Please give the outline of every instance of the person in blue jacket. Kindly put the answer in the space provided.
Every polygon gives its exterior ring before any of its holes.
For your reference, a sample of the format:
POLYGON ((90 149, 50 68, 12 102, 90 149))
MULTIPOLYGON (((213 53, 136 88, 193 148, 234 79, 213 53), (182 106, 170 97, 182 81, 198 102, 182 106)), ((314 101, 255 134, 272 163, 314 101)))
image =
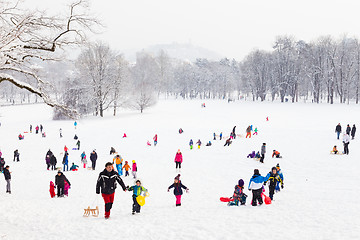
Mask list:
MULTIPOLYGON (((284 178, 282 172, 280 168, 280 166, 278 162, 276 166, 276 167, 278 175, 279 175, 282 182, 283 184, 284 178)), ((277 184, 275 188, 275 191, 280 191, 280 182, 277 182, 277 184)))
POLYGON ((221 131, 220 136, 220 140, 222 140, 222 137, 223 135, 221 131))
POLYGON ((258 169, 254 169, 254 174, 250 180, 248 189, 249 191, 251 190, 253 195, 252 202, 252 206, 257 206, 257 201, 261 206, 263 203, 263 201, 261 196, 263 188, 263 183, 267 181, 269 179, 270 175, 271 174, 267 174, 266 177, 261 176, 258 169))
POLYGON ((66 167, 66 171, 70 170, 69 169, 68 164, 68 154, 69 156, 68 152, 65 152, 63 159, 63 163, 64 167, 63 165, 63 171, 65 171, 65 165, 66 167))
POLYGON ((134 215, 136 211, 136 213, 140 213, 141 206, 139 204, 136 199, 142 192, 147 192, 147 188, 146 190, 141 184, 140 180, 137 180, 135 185, 129 188, 128 191, 133 191, 133 195, 132 196, 133 200, 133 204, 132 213, 134 215))
POLYGON ((191 138, 189 143, 190 149, 193 149, 193 140, 191 138))

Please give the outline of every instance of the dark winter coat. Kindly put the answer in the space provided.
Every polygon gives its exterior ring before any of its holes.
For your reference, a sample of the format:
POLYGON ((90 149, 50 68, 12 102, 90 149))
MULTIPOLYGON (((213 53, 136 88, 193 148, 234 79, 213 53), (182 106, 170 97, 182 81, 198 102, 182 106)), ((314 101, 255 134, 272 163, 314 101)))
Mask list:
POLYGON ((183 193, 182 188, 185 189, 187 189, 187 187, 182 184, 180 180, 178 183, 174 183, 170 186, 169 186, 168 190, 172 188, 174 188, 174 195, 182 195, 183 193))
POLYGON ((71 186, 70 182, 69 181, 63 173, 62 172, 60 176, 57 174, 55 177, 55 185, 63 188, 65 185, 65 181, 71 186))
POLYGON ((5 168, 4 168, 3 172, 5 179, 6 180, 10 180, 11 179, 11 175, 9 170, 5 168))
POLYGON ((113 170, 110 172, 108 172, 105 168, 99 175, 96 186, 96 193, 99 194, 101 189, 101 193, 106 194, 110 194, 114 193, 117 186, 116 187, 116 182, 118 182, 120 184, 124 191, 125 191, 126 188, 124 183, 120 177, 118 173, 113 170))
MULTIPOLYGON (((269 172, 270 176, 268 180, 271 187, 275 187, 278 181, 279 182, 282 184, 283 184, 282 180, 278 173, 274 174, 271 172, 269 172)), ((265 183, 266 185, 266 182, 265 183)))
POLYGON ((342 128, 341 129, 341 125, 337 125, 335 131, 336 132, 341 132, 342 128))
POLYGON ((349 125, 346 129, 346 134, 350 135, 351 129, 349 125))
POLYGON ((92 161, 96 161, 97 159, 97 153, 96 152, 92 152, 90 156, 90 160, 92 161))
POLYGON ((352 128, 351 132, 351 136, 354 137, 355 137, 356 129, 355 124, 352 128))
POLYGON ((55 156, 53 155, 51 155, 50 160, 50 164, 55 166, 57 164, 57 160, 55 156))
POLYGON ((49 150, 46 155, 50 156, 50 157, 54 154, 49 150))

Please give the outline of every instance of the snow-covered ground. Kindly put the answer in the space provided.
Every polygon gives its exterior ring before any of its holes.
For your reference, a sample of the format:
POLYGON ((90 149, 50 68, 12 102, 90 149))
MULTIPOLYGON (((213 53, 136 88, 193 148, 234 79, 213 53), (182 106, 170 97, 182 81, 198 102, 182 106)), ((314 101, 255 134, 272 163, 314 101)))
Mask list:
MULTIPOLYGON (((0 174, 0 239, 200 239, 359 239, 360 229, 360 194, 359 183, 360 157, 359 138, 350 142, 350 156, 336 156, 328 154, 335 144, 342 150, 341 141, 337 140, 334 131, 337 123, 359 125, 360 113, 358 105, 296 104, 237 102, 229 104, 221 101, 206 101, 207 108, 200 108, 201 101, 180 101, 170 100, 160 102, 153 108, 142 114, 131 111, 123 111, 115 118, 110 116, 103 118, 90 117, 79 121, 78 129, 74 130, 73 121, 51 121, 51 108, 44 105, 1 107, 0 112, 0 148, 12 173, 12 195, 5 194, 5 179, 0 174), (101 196, 95 194, 96 178, 106 162, 112 160, 109 151, 112 145, 126 161, 136 160, 139 168, 138 176, 151 194, 139 215, 131 215, 132 200, 131 193, 117 189, 110 219, 104 220, 104 205, 101 196), (50 147, 60 163, 64 146, 75 147, 74 133, 80 137, 81 151, 70 151, 69 162, 80 165, 80 153, 85 150, 88 158, 92 149, 96 149, 99 156, 96 171, 81 169, 77 172, 64 172, 72 185, 68 198, 51 199, 49 193, 49 182, 54 180, 56 172, 46 170, 45 155, 50 147), (254 207, 250 206, 251 194, 246 187, 255 167, 264 176, 276 163, 280 163, 285 179, 285 188, 274 196, 273 204, 254 207), (174 195, 166 190, 176 175, 174 158, 178 147, 182 150, 184 159, 181 180, 190 190, 188 194, 184 194, 181 207, 176 208, 174 195), (230 147, 224 147, 224 141, 212 141, 214 146, 190 150, 188 144, 191 137, 195 143, 199 138, 204 143, 212 138, 213 132, 223 132, 227 137, 235 124, 242 137, 236 139, 230 147), (246 192, 248 197, 246 206, 230 207, 219 201, 219 197, 228 197, 232 195, 234 187, 240 178, 244 179, 246 192), (264 164, 245 157, 253 150, 259 150, 263 142, 267 142, 267 152, 264 164), (28 130, 30 125, 43 124, 47 137, 43 139, 40 135, 26 133, 23 142, 17 139, 18 134, 28 130), (82 217, 84 207, 100 206, 100 217, 82 217), (244 139, 245 128, 251 124, 258 127, 259 135, 249 139, 244 139), (158 133, 158 145, 149 147, 145 143, 158 133), (21 162, 11 162, 14 149, 19 149, 21 162), (272 149, 278 149, 284 157, 280 159, 271 159, 272 149), (59 139, 59 128, 63 129, 64 138, 59 139), (177 133, 180 126, 185 132, 181 135, 177 133), (124 132, 129 136, 125 139, 121 138, 124 132)), ((133 184, 133 178, 123 177, 127 186, 133 184)))

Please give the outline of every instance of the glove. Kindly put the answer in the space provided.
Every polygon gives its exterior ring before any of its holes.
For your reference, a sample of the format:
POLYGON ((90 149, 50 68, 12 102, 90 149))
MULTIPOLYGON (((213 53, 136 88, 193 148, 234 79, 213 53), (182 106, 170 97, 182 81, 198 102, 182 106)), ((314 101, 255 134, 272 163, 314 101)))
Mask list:
POLYGON ((282 190, 284 187, 283 183, 281 186, 282 190))
POLYGON ((169 189, 166 191, 169 192, 171 190, 169 189))
POLYGON ((267 182, 264 182, 263 185, 266 186, 267 182))
POLYGON ((189 189, 186 189, 186 193, 190 192, 189 191, 189 189))

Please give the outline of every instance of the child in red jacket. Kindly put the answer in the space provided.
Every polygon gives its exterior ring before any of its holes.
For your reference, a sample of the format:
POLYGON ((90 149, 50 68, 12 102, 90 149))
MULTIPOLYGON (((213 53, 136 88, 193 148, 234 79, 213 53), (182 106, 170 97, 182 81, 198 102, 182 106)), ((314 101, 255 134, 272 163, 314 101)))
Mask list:
POLYGON ((53 182, 51 180, 50 183, 50 189, 49 190, 51 198, 54 198, 55 196, 55 186, 53 182))

